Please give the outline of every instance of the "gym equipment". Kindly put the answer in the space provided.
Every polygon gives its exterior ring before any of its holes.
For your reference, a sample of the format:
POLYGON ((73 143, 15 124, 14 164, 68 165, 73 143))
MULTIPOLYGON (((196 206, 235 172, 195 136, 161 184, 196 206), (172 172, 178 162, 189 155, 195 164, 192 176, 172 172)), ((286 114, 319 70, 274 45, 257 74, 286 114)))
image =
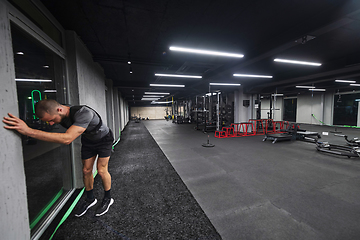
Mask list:
POLYGON ((214 147, 215 145, 210 143, 209 136, 208 134, 208 136, 207 143, 202 144, 203 147, 214 147))
POLYGON ((275 134, 268 134, 266 133, 264 138, 263 141, 265 141, 268 139, 273 140, 272 142, 273 144, 277 142, 282 141, 300 140, 313 142, 317 141, 318 138, 321 138, 321 135, 317 132, 312 132, 304 130, 299 128, 299 124, 293 123, 292 123, 287 128, 285 133, 275 134))
POLYGON ((360 147, 360 140, 358 138, 348 139, 348 136, 346 135, 338 134, 334 134, 334 136, 344 137, 348 145, 355 147, 360 147))
POLYGON ((354 157, 360 157, 360 148, 358 147, 349 146, 345 146, 333 144, 331 144, 327 142, 320 142, 316 141, 316 149, 319 151, 332 154, 343 156, 345 156, 349 158, 354 157))

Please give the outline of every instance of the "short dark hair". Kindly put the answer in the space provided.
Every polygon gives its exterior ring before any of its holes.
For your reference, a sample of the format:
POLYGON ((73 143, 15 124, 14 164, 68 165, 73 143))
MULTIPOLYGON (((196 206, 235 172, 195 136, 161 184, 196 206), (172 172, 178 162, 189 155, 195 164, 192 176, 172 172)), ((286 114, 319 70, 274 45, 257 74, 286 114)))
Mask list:
POLYGON ((62 105, 55 100, 51 99, 45 99, 40 101, 35 104, 35 113, 37 117, 42 118, 46 112, 50 114, 54 114, 58 106, 62 105))

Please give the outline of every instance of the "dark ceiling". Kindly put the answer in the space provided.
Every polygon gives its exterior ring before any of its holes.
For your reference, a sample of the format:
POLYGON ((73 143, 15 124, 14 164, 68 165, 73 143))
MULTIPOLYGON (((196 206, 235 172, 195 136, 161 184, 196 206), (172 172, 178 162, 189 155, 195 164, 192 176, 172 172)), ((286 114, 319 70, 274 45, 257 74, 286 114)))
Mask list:
MULTIPOLYGON (((103 67, 106 77, 111 79, 131 106, 149 104, 140 100, 146 91, 169 92, 175 99, 185 99, 209 91, 209 82, 222 82, 241 83, 246 93, 267 94, 278 92, 287 95, 295 94, 308 89, 297 89, 294 85, 311 85, 334 92, 360 90, 360 87, 351 86, 347 83, 335 83, 334 79, 345 79, 360 82, 360 0, 236 0, 231 1, 193 0, 134 0, 130 1, 110 0, 65 0, 53 1, 43 0, 41 1, 65 29, 75 31, 93 55, 93 59, 103 67), (245 54, 243 58, 233 58, 194 54, 170 51, 169 46, 176 46, 245 54), (274 58, 281 58, 323 63, 318 67, 274 62, 274 58), (162 77, 156 77, 154 73, 168 73, 202 75, 202 79, 185 79, 162 77), (243 78, 233 77, 233 73, 272 75, 273 79, 243 78), (185 84, 186 88, 150 88, 149 83, 185 84), (130 57, 132 65, 127 64, 130 57), (129 73, 131 66, 133 73, 129 73)), ((234 87, 220 87, 224 91, 234 91, 234 87)))

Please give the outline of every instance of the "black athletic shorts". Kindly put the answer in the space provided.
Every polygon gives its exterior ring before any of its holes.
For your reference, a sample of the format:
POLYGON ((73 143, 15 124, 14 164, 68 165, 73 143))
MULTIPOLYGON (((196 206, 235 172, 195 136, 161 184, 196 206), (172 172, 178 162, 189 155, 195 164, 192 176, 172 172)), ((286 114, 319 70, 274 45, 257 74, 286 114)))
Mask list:
POLYGON ((82 144, 81 152, 81 156, 83 160, 88 159, 94 156, 99 155, 97 156, 101 158, 104 157, 108 157, 111 155, 113 142, 114 140, 113 134, 111 130, 109 130, 109 133, 98 141, 96 142, 91 141, 82 136, 81 140, 82 144))

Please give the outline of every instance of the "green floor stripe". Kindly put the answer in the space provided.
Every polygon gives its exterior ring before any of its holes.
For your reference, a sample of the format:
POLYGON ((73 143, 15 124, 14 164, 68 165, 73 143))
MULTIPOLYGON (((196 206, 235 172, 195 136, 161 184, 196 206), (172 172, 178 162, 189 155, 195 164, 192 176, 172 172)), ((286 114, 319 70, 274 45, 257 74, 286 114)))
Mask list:
POLYGON ((119 127, 119 137, 115 143, 113 144, 112 149, 114 149, 114 148, 118 143, 120 141, 121 131, 119 127))
POLYGON ((49 239, 50 240, 52 239, 57 230, 61 225, 67 218, 69 216, 73 209, 76 205, 80 199, 85 190, 85 188, 83 188, 81 192, 78 195, 74 201, 71 205, 67 212, 66 212, 58 225, 49 239))
MULTIPOLYGON (((57 226, 53 233, 49 239, 50 240, 52 239, 58 229, 67 218, 70 214, 80 199, 85 190, 85 186, 78 195, 67 211, 64 215, 63 217, 57 226)), ((96 171, 93 176, 95 178, 98 172, 96 171)))
POLYGON ((60 189, 60 190, 50 201, 38 214, 33 221, 31 221, 30 225, 30 229, 33 229, 36 225, 41 219, 48 211, 59 198, 62 194, 63 193, 63 189, 60 189))

